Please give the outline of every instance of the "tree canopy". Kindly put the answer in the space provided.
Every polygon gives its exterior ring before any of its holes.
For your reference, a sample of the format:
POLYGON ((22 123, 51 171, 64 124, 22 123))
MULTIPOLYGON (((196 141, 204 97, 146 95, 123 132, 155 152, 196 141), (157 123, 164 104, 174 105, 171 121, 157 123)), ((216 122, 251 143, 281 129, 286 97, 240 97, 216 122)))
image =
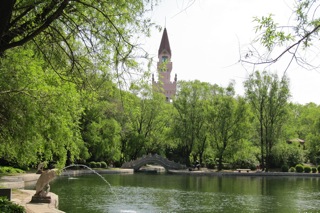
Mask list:
POLYGON ((89 70, 95 70, 101 72, 105 71, 106 65, 109 72, 112 71, 119 76, 118 68, 127 69, 137 65, 133 61, 138 47, 137 40, 139 36, 148 35, 152 24, 149 18, 145 15, 154 5, 158 1, 141 0, 115 1, 69 0, 49 1, 9 0, 0 3, 0 56, 4 57, 7 50, 32 43, 35 49, 60 77, 79 83, 79 78, 86 81, 89 70))
POLYGON ((302 0, 300 1, 295 1, 295 3, 292 7, 292 16, 288 17, 288 21, 285 23, 279 23, 275 22, 273 14, 265 15, 261 17, 255 17, 254 20, 257 24, 256 29, 258 36, 254 42, 258 42, 258 45, 252 45, 255 47, 249 49, 249 51, 245 53, 245 56, 241 56, 241 62, 255 65, 264 64, 274 64, 286 56, 290 57, 287 68, 294 62, 306 69, 319 70, 320 65, 317 61, 313 60, 318 55, 319 51, 317 48, 318 45, 320 24, 319 9, 320 2, 317 0, 302 0), (258 48, 261 44, 265 49, 258 48))
MULTIPOLYGON (((43 160, 60 168, 69 163, 87 163, 91 161, 102 161, 119 166, 124 162, 152 153, 164 154, 167 158, 189 165, 198 160, 203 164, 221 169, 230 168, 254 168, 259 161, 267 168, 306 162, 316 163, 320 160, 319 135, 319 107, 315 104, 301 105, 289 103, 289 79, 264 72, 254 72, 244 84, 246 93, 244 97, 235 94, 233 82, 226 87, 199 81, 179 81, 177 92, 171 102, 166 102, 162 93, 157 93, 151 85, 147 69, 141 69, 141 65, 137 59, 139 36, 148 35, 152 24, 145 14, 158 2, 149 0, 113 0, 107 1, 77 0, 73 1, 63 0, 48 1, 8 0, 0 4, 0 165, 10 165, 26 168, 34 166, 43 160), (142 76, 124 90, 122 82, 124 72, 130 74, 131 69, 142 72, 142 76), (303 147, 288 144, 287 140, 293 138, 300 138, 306 141, 303 147)), ((267 30, 260 41, 270 52, 279 44, 292 41, 293 36, 281 32, 270 16, 256 20, 259 24, 257 30, 267 30)), ((302 25, 310 23, 300 27, 295 36, 302 36, 305 47, 310 47, 312 39, 316 38, 317 22, 305 15, 308 8, 315 8, 317 1, 305 1, 298 2, 296 12, 302 25)))

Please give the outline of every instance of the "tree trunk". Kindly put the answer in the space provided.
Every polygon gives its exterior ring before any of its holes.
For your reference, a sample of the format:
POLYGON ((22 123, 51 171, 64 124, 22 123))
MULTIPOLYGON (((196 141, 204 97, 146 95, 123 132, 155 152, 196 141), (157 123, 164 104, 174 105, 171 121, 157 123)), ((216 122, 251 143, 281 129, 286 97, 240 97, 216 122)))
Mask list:
POLYGON ((221 171, 223 168, 223 163, 222 165, 223 159, 222 155, 221 157, 220 155, 218 162, 218 171, 221 171))
MULTIPOLYGON (((12 15, 13 8, 16 1, 14 0, 4 0, 6 1, 1 1, 0 8, 0 48, 6 41, 3 40, 3 38, 9 27, 10 22, 12 15)), ((3 55, 4 51, 0 51, 0 57, 3 55)))
POLYGON ((261 156, 261 169, 264 170, 265 168, 264 150, 264 145, 263 130, 263 103, 261 103, 260 108, 260 140, 261 156))

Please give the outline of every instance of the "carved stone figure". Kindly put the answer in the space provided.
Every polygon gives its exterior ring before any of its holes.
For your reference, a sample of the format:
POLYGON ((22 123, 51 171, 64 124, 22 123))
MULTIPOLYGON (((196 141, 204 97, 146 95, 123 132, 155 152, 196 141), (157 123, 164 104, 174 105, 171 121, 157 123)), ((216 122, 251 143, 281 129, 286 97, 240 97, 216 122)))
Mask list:
POLYGON ((44 166, 44 162, 40 162, 42 163, 39 163, 36 174, 41 174, 43 172, 44 166))
POLYGON ((47 170, 42 172, 36 184, 36 192, 34 196, 32 198, 31 202, 36 203, 50 203, 51 199, 51 198, 48 194, 50 190, 50 186, 49 183, 54 179, 56 175, 56 171, 53 169, 51 170, 47 170))

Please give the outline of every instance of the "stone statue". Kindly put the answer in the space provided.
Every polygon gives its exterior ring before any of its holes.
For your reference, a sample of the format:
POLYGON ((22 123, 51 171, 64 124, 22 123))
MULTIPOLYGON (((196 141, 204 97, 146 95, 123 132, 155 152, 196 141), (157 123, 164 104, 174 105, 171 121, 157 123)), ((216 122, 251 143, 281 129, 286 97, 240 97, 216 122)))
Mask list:
POLYGON ((41 174, 43 172, 44 166, 44 162, 40 162, 42 163, 39 163, 36 174, 41 174))
POLYGON ((56 175, 56 171, 53 169, 49 170, 47 170, 42 172, 36 184, 36 192, 34 196, 32 198, 31 202, 36 203, 50 203, 51 199, 51 198, 48 194, 50 190, 50 186, 49 183, 54 179, 56 175))

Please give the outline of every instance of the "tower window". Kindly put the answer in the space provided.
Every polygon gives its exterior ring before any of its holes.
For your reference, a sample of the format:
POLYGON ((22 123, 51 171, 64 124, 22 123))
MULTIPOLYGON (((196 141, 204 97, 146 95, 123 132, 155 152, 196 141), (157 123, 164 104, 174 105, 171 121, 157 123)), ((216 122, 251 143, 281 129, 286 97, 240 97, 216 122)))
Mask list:
POLYGON ((168 56, 162 56, 162 62, 166 62, 168 60, 168 56))

